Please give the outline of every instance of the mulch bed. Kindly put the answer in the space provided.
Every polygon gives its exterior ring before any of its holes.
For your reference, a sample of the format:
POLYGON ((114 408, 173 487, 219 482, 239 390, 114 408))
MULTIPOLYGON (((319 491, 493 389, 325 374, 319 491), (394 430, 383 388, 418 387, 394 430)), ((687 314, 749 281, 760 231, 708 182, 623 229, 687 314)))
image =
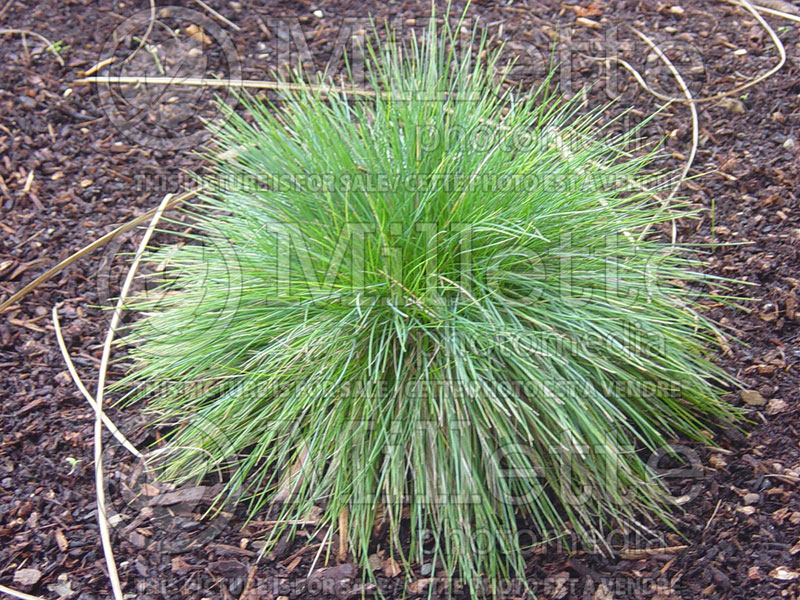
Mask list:
MULTIPOLYGON (((755 299, 709 310, 745 344, 732 344, 715 359, 743 382, 751 414, 744 431, 719 431, 717 449, 686 444, 685 454, 695 458, 696 473, 670 481, 676 496, 686 496, 676 529, 650 539, 621 539, 615 556, 567 552, 569 544, 539 546, 528 558, 529 581, 541 598, 719 598, 796 598, 800 596, 800 418, 800 338, 800 208, 797 197, 800 147, 800 37, 797 22, 767 17, 787 47, 787 64, 773 77, 724 101, 699 104, 700 144, 691 179, 680 193, 700 210, 699 218, 677 224, 680 242, 712 244, 706 256, 708 271, 756 285, 736 285, 734 292, 755 299)), ((210 92, 169 90, 169 98, 127 87, 128 119, 142 118, 140 127, 167 142, 122 134, 98 87, 73 83, 99 60, 112 35, 135 13, 149 10, 148 2, 9 1, 0 28, 30 29, 62 43, 63 66, 32 36, 0 35, 0 230, 0 301, 49 267, 115 227, 157 205, 163 194, 188 185, 183 170, 199 168, 191 146, 174 150, 174 142, 201 130, 198 117, 213 115, 210 92)), ((3 371, 0 452, 0 584, 44 597, 98 598, 111 596, 97 525, 93 462, 93 412, 72 383, 56 344, 50 310, 58 302, 66 342, 87 388, 95 384, 108 314, 96 307, 114 295, 124 274, 124 253, 133 251, 142 234, 140 229, 72 265, 0 317, 0 367, 3 371)), ((768 36, 751 15, 724 2, 671 4, 648 0, 584 1, 571 5, 531 0, 525 3, 474 2, 468 12, 522 61, 507 77, 514 82, 532 82, 541 77, 555 28, 572 37, 571 70, 556 79, 574 92, 591 82, 587 108, 619 96, 609 115, 633 106, 632 119, 649 114, 662 103, 640 89, 624 71, 592 60, 613 42, 618 51, 670 95, 681 92, 657 58, 623 25, 631 24, 666 46, 696 96, 725 92, 773 65, 778 58, 768 36)), ((189 505, 197 492, 153 490, 154 508, 126 496, 122 485, 134 464, 109 439, 108 497, 127 520, 113 528, 114 551, 125 593, 138 598, 262 598, 352 597, 371 592, 350 564, 320 556, 314 577, 306 579, 317 550, 303 551, 305 539, 285 540, 257 563, 265 522, 245 524, 241 507, 226 516, 224 529, 190 549, 165 545, 164 540, 199 535, 189 505)), ((323 67, 335 49, 343 18, 373 15, 409 30, 424 24, 428 2, 271 1, 263 5, 211 0, 207 3, 241 28, 238 32, 191 1, 184 5, 217 25, 205 32, 232 40, 242 79, 268 79, 281 60, 273 44, 293 39, 274 18, 295 17, 316 66, 323 67)), ((680 168, 691 146, 691 124, 685 104, 667 107, 644 131, 649 135, 667 135, 665 167, 680 168)), ((200 55, 206 33, 195 31, 186 45, 165 56, 164 68, 202 75, 229 68, 226 48, 200 55)), ((408 581, 385 559, 379 583, 389 598, 440 591, 421 569, 408 581)), ((108 413, 140 448, 156 438, 133 409, 108 413)), ((119 73, 132 75, 151 64, 146 47, 119 73)), ((179 23, 182 13, 159 10, 159 19, 179 23)), ((506 589, 503 597, 524 597, 520 589, 506 589)), ((155 27, 152 39, 164 39, 163 28, 155 27)), ((742 405, 740 393, 730 393, 731 403, 742 405)), ((108 375, 118 378, 122 367, 114 366, 108 375)))

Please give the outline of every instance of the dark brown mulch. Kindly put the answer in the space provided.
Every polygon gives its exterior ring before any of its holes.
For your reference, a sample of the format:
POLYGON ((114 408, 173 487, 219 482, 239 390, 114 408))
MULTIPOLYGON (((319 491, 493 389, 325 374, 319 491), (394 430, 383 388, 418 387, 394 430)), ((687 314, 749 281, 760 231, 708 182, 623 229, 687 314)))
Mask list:
MULTIPOLYGON (((718 434, 719 450, 687 445, 686 454, 697 457, 699 472, 672 481, 676 496, 686 496, 677 533, 665 531, 651 539, 618 540, 620 550, 615 557, 566 552, 564 546, 542 546, 529 556, 529 580, 541 598, 798 598, 800 577, 800 454, 798 428, 800 285, 800 209, 797 196, 800 144, 800 88, 797 23, 769 17, 786 46, 788 61, 779 74, 725 101, 700 104, 700 146, 693 172, 706 174, 685 184, 681 192, 702 211, 699 219, 678 224, 679 240, 692 243, 735 242, 708 250, 708 270, 757 285, 736 290, 757 300, 741 302, 743 309, 716 307, 711 312, 745 342, 716 357, 750 392, 752 422, 743 434, 731 430, 718 434)), ((126 88, 120 95, 129 102, 123 118, 144 120, 132 130, 162 137, 125 136, 103 103, 104 90, 72 82, 99 60, 113 33, 149 3, 10 0, 0 27, 34 30, 66 46, 62 68, 33 36, 0 35, 3 60, 0 69, 0 299, 114 226, 157 205, 163 194, 186 185, 182 170, 198 167, 191 146, 169 149, 200 129, 198 116, 213 116, 209 92, 126 88)), ((0 318, 0 366, 3 370, 0 457, 0 584, 48 597, 101 598, 111 595, 98 534, 92 461, 93 412, 71 382, 55 342, 49 309, 59 301, 67 345, 89 389, 95 380, 107 316, 96 308, 116 291, 124 263, 119 253, 132 251, 140 231, 76 263, 0 318)), ((508 79, 525 83, 541 77, 556 25, 573 40, 570 75, 558 79, 574 91, 590 81, 589 107, 617 94, 622 99, 611 111, 633 106, 640 117, 659 105, 623 71, 612 68, 610 81, 603 63, 586 58, 612 46, 670 94, 680 95, 668 72, 622 24, 632 24, 666 46, 697 95, 713 95, 765 70, 777 60, 769 38, 748 13, 722 2, 672 4, 648 0, 582 1, 572 5, 532 1, 516 4, 475 1, 468 11, 522 60, 508 79)), ((120 453, 109 457, 109 497, 127 520, 114 528, 114 549, 125 593, 141 598, 304 598, 361 595, 358 573, 344 562, 305 580, 317 550, 302 553, 303 541, 286 541, 258 563, 259 538, 267 524, 243 525, 241 508, 225 518, 225 527, 195 548, 165 546, 165 541, 208 533, 184 505, 199 501, 195 491, 149 490, 159 500, 146 511, 121 488, 131 466, 120 453), (169 525, 159 527, 157 516, 168 516, 169 525)), ((327 63, 345 17, 391 18, 407 31, 422 24, 429 8, 427 2, 272 2, 262 6, 209 0, 209 4, 241 27, 239 32, 213 19, 196 3, 185 4, 212 23, 163 54, 166 69, 183 74, 217 73, 232 69, 229 46, 205 51, 203 35, 231 39, 243 78, 266 79, 282 59, 275 43, 293 39, 274 17, 295 17, 317 68, 327 63)), ((692 141, 687 108, 674 104, 654 120, 648 133, 665 134, 673 168, 681 166, 692 141)), ((409 586, 412 594, 437 586, 421 572, 408 581, 390 572, 378 582, 391 598, 409 586)), ((141 445, 153 440, 134 411, 109 413, 141 445)), ((147 48, 116 74, 133 74, 149 67, 147 48)), ((159 19, 187 29, 188 13, 159 11, 159 19)), ((507 589, 504 597, 523 597, 521 590, 507 589)), ((153 40, 163 40, 165 31, 156 26, 153 40)), ((135 48, 124 46, 116 51, 128 56, 135 48)))

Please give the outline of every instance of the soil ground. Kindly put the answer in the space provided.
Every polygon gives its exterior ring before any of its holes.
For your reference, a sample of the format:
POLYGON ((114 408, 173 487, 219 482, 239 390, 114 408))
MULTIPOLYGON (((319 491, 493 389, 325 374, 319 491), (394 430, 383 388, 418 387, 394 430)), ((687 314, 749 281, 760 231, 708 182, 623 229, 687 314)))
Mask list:
MULTIPOLYGON (((800 448, 799 297, 800 208, 797 197, 800 147, 800 41, 797 22, 766 16, 786 47, 787 63, 769 79, 723 100, 699 104, 700 136, 696 162, 680 193, 700 210, 700 218, 676 224, 680 242, 712 244, 705 256, 709 272, 755 284, 735 291, 753 297, 738 308, 710 307, 708 311, 742 341, 714 358, 743 383, 752 421, 744 431, 719 432, 717 449, 686 444, 698 471, 670 482, 677 496, 686 495, 676 532, 663 531, 652 540, 622 540, 613 556, 567 551, 563 543, 540 546, 528 557, 528 576, 540 598, 767 599, 800 598, 800 448)), ((0 301, 47 268, 111 229, 157 205, 164 193, 188 185, 183 169, 196 170, 199 117, 213 115, 210 91, 177 89, 165 98, 148 95, 154 88, 80 86, 73 82, 94 65, 135 14, 144 12, 145 20, 132 22, 141 38, 149 16, 148 2, 8 1, 0 9, 0 28, 33 30, 62 45, 63 67, 34 35, 0 34, 0 301), (109 109, 108 93, 126 110, 109 109), (119 120, 136 125, 126 134, 119 120)), ((117 291, 125 258, 143 234, 140 230, 77 262, 0 316, 1 421, 0 456, 0 584, 43 597, 103 598, 111 596, 97 526, 93 462, 93 411, 73 385, 57 347, 50 311, 59 302, 66 342, 87 388, 94 389, 107 319, 97 307, 117 291)), ((648 115, 662 103, 643 90, 616 63, 590 59, 620 54, 670 96, 682 94, 664 66, 626 26, 633 25, 665 48, 697 97, 730 90, 774 65, 779 58, 769 36, 748 12, 720 1, 672 3, 649 0, 496 3, 476 0, 466 13, 487 28, 491 44, 506 42, 506 56, 521 57, 508 81, 527 85, 541 78, 555 29, 572 40, 557 79, 568 92, 593 84, 586 101, 587 109, 618 96, 608 114, 633 106, 629 120, 648 115)), ((159 21, 184 28, 182 43, 174 42, 159 23, 150 40, 161 44, 165 73, 236 74, 247 79, 268 79, 282 57, 274 48, 300 30, 314 66, 323 68, 337 47, 337 35, 346 17, 388 19, 407 32, 423 23, 430 10, 427 2, 284 1, 259 4, 210 0, 206 3, 238 26, 236 31, 196 3, 158 13, 159 21), (191 32, 186 22, 205 16, 203 31, 191 32), (231 60, 231 46, 240 63, 237 71, 231 60)), ((133 515, 112 533, 124 593, 140 598, 307 598, 319 591, 319 580, 306 581, 316 550, 303 552, 304 539, 284 543, 256 563, 264 523, 245 524, 238 508, 212 540, 185 550, 164 551, 164 532, 148 514, 133 515)), ((691 147, 691 122, 686 105, 672 104, 649 123, 647 134, 667 135, 665 168, 681 168, 691 147)), ((440 590, 421 571, 408 580, 387 568, 379 583, 389 597, 440 590)), ((326 581, 344 581, 319 596, 344 598, 371 591, 332 558, 326 581)), ((152 440, 136 410, 108 412, 141 448, 152 440)), ((117 73, 157 72, 152 49, 145 47, 117 73)), ((108 477, 113 481, 130 466, 120 455, 108 477)), ((110 501, 119 503, 124 490, 109 483, 110 501)), ((800 3, 769 2, 800 14, 800 3)), ((520 590, 506 590, 505 598, 524 597, 520 590)), ((731 403, 743 404, 739 392, 730 393, 731 403)), ((121 48, 129 57, 137 43, 121 48)))

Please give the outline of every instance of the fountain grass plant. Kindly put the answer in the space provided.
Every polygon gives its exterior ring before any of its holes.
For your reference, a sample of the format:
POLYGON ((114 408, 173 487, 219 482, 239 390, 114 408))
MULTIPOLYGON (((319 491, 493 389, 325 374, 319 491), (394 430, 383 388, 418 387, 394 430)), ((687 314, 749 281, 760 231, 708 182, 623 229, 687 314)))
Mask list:
MULTIPOLYGON (((370 96, 298 85, 271 103, 244 97, 245 117, 230 111, 211 151, 202 200, 190 207, 195 226, 181 245, 152 251, 148 260, 162 265, 160 288, 128 302, 141 316, 124 337, 136 365, 121 384, 130 388, 128 400, 145 399, 155 418, 179 424, 169 441, 176 449, 165 466, 174 477, 196 477, 228 464, 226 493, 248 503, 250 515, 271 508, 283 521, 301 519, 321 508, 320 526, 335 529, 346 516, 350 551, 361 564, 382 547, 409 570, 428 562, 435 576, 461 576, 475 593, 478 578, 524 577, 522 528, 558 536, 570 531, 595 548, 610 528, 642 529, 669 518, 674 505, 646 458, 676 437, 710 441, 709 423, 736 417, 719 395, 729 378, 708 360, 707 349, 719 339, 715 326, 701 314, 700 302, 713 277, 701 273, 690 251, 640 233, 677 215, 663 211, 655 194, 664 188, 651 169, 657 154, 629 155, 625 148, 637 131, 611 136, 599 123, 603 111, 580 112, 579 103, 558 98, 546 84, 528 96, 508 91, 495 79, 498 56, 476 38, 474 55, 455 51, 459 30, 432 22, 426 36, 409 44, 370 42, 366 62, 370 96)), ((288 526, 272 529, 271 542, 288 526)))

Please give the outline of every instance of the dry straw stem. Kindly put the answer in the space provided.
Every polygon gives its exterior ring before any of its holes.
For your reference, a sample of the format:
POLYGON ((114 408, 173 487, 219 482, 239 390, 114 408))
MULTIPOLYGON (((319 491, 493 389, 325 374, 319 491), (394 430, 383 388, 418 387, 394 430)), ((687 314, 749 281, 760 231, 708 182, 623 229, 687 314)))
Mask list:
POLYGON ((10 596, 17 598, 21 600, 45 600, 41 597, 32 595, 12 589, 2 585, 0 585, 0 592, 4 593, 10 596))
MULTIPOLYGON (((609 58, 625 68, 642 88, 655 97, 667 102, 682 102, 689 103, 692 121, 692 145, 689 157, 685 164, 680 177, 671 191, 665 199, 661 200, 662 208, 666 209, 670 200, 675 196, 686 177, 694 161, 699 143, 699 120, 696 107, 696 103, 715 101, 735 94, 755 85, 768 78, 782 68, 786 60, 786 55, 784 46, 774 31, 758 13, 753 5, 747 0, 724 0, 729 3, 747 9, 755 17, 771 38, 780 56, 779 63, 758 77, 734 89, 711 96, 694 99, 683 78, 670 60, 651 38, 633 27, 628 28, 643 40, 666 65, 676 80, 686 98, 679 98, 665 95, 651 88, 636 69, 626 61, 618 57, 609 58)), ((671 239, 675 245, 677 233, 675 222, 673 219, 671 239)), ((652 226, 648 224, 638 238, 643 239, 652 226)), ((588 57, 597 60, 610 60, 593 57, 588 57)), ((789 15, 780 14, 787 18, 793 18, 789 15)))
POLYGON ((106 516, 106 510, 102 458, 103 399, 107 369, 111 351, 111 347, 121 316, 124 301, 127 296, 139 264, 157 224, 163 213, 168 207, 173 194, 167 194, 157 209, 143 237, 124 282, 116 305, 111 320, 104 345, 98 376, 97 392, 95 398, 95 407, 96 417, 94 431, 94 445, 95 479, 98 513, 98 520, 103 548, 111 582, 115 600, 124 600, 111 544, 108 522, 106 516))
POLYGON ((143 36, 140 38, 138 46, 124 62, 128 62, 133 59, 146 43, 153 29, 156 19, 156 11, 155 0, 149 0, 150 8, 150 19, 146 30, 143 36))
POLYGON ((347 507, 345 506, 339 514, 338 522, 339 528, 339 545, 337 555, 338 562, 344 562, 346 559, 348 551, 348 538, 349 512, 347 507))
MULTIPOLYGON (((15 29, 0 29, 0 34, 11 34, 30 35, 36 37, 48 45, 46 49, 54 47, 54 43, 44 36, 36 32, 28 30, 19 29, 15 29)), ((58 62, 62 67, 66 66, 63 60, 56 52, 52 52, 58 62)))
MULTIPOLYGON (((314 572, 317 564, 322 553, 330 544, 329 537, 331 536, 332 528, 328 528, 328 529, 322 541, 319 545, 318 550, 312 562, 308 572, 309 575, 314 572)), ((262 550, 262 554, 259 556, 259 560, 263 554, 264 550, 262 550)), ((328 548, 328 554, 330 551, 328 548)))
MULTIPOLYGON (((691 93, 683 78, 671 61, 651 39, 643 33, 631 27, 631 30, 645 42, 667 66, 688 100, 692 121, 692 145, 689 156, 679 178, 667 197, 663 199, 661 205, 663 210, 667 209, 670 200, 675 196, 686 177, 694 161, 699 143, 699 120, 696 106, 691 93)), ((671 239, 673 246, 677 241, 677 232, 674 218, 671 222, 671 239)), ((651 223, 647 223, 639 237, 639 241, 643 239, 651 227, 651 223)))
MULTIPOLYGON (((756 9, 764 10, 763 7, 755 7, 747 0, 721 0, 738 7, 744 8, 750 12, 767 32, 779 54, 779 60, 777 64, 759 76, 735 88, 714 95, 697 98, 683 98, 664 95, 650 87, 638 71, 628 62, 618 56, 606 57, 601 58, 583 55, 588 58, 600 61, 614 61, 628 71, 643 89, 657 98, 665 101, 695 104, 716 101, 726 97, 735 95, 769 78, 782 68, 786 61, 785 47, 773 29, 758 13, 756 9)), ((653 43, 640 32, 631 27, 629 28, 648 44, 660 58, 663 53, 656 49, 653 43)), ((799 18, 783 13, 779 16, 800 22, 799 18)))
POLYGON ((115 62, 117 57, 111 56, 97 63, 85 72, 83 76, 90 76, 106 66, 115 62))
MULTIPOLYGON (((730 90, 710 96, 688 100, 684 98, 664 96, 647 87, 645 83, 637 78, 640 84, 645 86, 648 91, 663 100, 667 101, 701 103, 716 101, 726 97, 738 94, 747 89, 769 78, 783 67, 786 61, 786 52, 783 44, 773 29, 764 19, 749 0, 739 0, 735 5, 745 9, 753 15, 762 27, 766 30, 779 54, 780 58, 777 64, 767 71, 751 80, 730 90)), ((626 68, 631 67, 628 64, 626 68)))
MULTIPOLYGON (((98 410, 97 405, 94 398, 85 386, 76 370, 63 338, 58 312, 60 304, 53 307, 52 314, 57 341, 71 377, 92 408, 96 411, 98 410)), ((103 422, 115 438, 132 454, 141 460, 144 456, 136 448, 119 430, 114 423, 105 413, 101 411, 102 418, 103 422)))
MULTIPOLYGON (((0 305, 0 313, 7 311, 17 302, 40 285, 47 281, 84 256, 92 252, 121 234, 152 218, 159 209, 154 208, 131 220, 119 226, 112 231, 104 235, 51 268, 16 292, 0 305)), ((166 208, 172 208, 202 191, 203 185, 171 197, 166 208)))
MULTIPOLYGON (((795 6, 782 1, 775 3, 775 7, 771 7, 759 5, 754 5, 754 8, 760 12, 790 20, 800 23, 800 11, 795 6), (776 8, 780 6, 782 10, 776 8)), ((739 0, 723 0, 726 2, 734 6, 745 7, 739 0)), ((762 0, 760 1, 764 2, 767 0, 762 0)))
POLYGON ((225 79, 211 79, 199 77, 190 77, 146 76, 99 76, 85 77, 75 80, 73 84, 87 84, 96 83, 122 85, 126 84, 133 85, 174 85, 243 88, 288 91, 298 91, 309 90, 323 94, 328 94, 335 91, 352 95, 371 97, 376 95, 376 91, 348 86, 318 85, 312 84, 259 80, 225 79))
POLYGON ((708 528, 716 516, 718 512, 722 502, 722 499, 720 498, 711 516, 704 527, 703 530, 704 531, 708 528))
POLYGON ((8 0, 0 11, 0 19, 2 19, 10 7, 14 2, 16 0, 8 0))

